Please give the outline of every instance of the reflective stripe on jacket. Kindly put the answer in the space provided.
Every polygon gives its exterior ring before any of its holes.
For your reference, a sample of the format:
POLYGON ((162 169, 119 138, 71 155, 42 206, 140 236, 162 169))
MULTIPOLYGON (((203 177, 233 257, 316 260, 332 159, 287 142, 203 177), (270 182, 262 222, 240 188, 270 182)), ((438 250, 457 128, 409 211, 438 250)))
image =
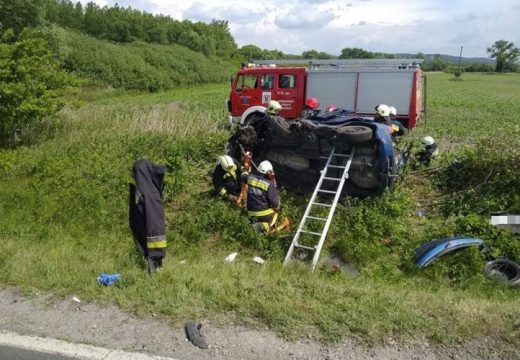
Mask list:
POLYGON ((280 199, 277 190, 272 182, 259 175, 251 174, 248 178, 247 182, 248 186, 247 201, 248 216, 258 217, 267 216, 273 214, 280 206, 280 199))

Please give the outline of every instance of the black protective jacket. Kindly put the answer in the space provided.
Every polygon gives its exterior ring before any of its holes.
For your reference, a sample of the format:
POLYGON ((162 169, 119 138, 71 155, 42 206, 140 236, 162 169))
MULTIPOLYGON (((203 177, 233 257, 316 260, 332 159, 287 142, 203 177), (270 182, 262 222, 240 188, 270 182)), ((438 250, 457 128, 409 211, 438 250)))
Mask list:
POLYGON ((130 184, 129 213, 129 220, 131 229, 137 246, 141 253, 147 258, 161 258, 165 256, 166 250, 166 235, 165 218, 163 206, 161 198, 164 185, 164 180, 165 170, 164 166, 156 165, 147 160, 138 160, 133 165, 131 174, 136 184, 130 184))
POLYGON ((241 172, 240 165, 237 160, 233 159, 236 169, 233 171, 226 172, 220 165, 217 165, 214 170, 212 176, 215 194, 223 196, 229 194, 237 196, 240 192, 241 176, 242 176, 241 172))
POLYGON ((280 206, 280 197, 274 183, 266 178, 264 175, 250 174, 247 181, 248 186, 247 201, 247 207, 248 215, 252 217, 263 217, 272 215, 280 206))
POLYGON ((425 146, 424 150, 419 151, 417 154, 418 160, 423 164, 427 166, 429 166, 431 162, 432 158, 434 158, 438 153, 438 146, 435 142, 434 144, 425 146))

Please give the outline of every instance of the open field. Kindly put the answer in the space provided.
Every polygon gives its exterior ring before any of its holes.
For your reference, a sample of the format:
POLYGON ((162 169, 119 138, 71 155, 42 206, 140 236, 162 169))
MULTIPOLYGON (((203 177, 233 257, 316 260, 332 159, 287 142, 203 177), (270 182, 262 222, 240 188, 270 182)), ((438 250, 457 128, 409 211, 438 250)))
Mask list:
MULTIPOLYGON (((284 268, 281 263, 291 237, 285 234, 265 238, 253 232, 244 213, 211 196, 210 172, 228 136, 225 105, 229 85, 209 85, 153 95, 113 91, 79 91, 67 97, 67 106, 51 125, 34 133, 32 146, 0 151, 0 282, 30 293, 40 289, 116 305, 143 315, 158 314, 176 324, 192 318, 267 327, 290 339, 309 336, 329 343, 348 337, 367 342, 419 339, 450 343, 488 336, 520 345, 518 292, 486 279, 482 273, 485 258, 477 251, 470 250, 447 256, 424 271, 417 270, 409 257, 416 246, 435 238, 461 234, 483 238, 500 255, 520 261, 520 239, 508 232, 492 228, 488 223, 490 211, 520 212, 520 76, 464 74, 461 82, 451 82, 447 74, 431 74, 428 78, 428 117, 402 141, 415 141, 427 133, 439 140, 442 156, 434 166, 436 170, 407 171, 394 189, 378 199, 362 200, 350 199, 340 206, 327 240, 328 248, 356 266, 362 275, 355 279, 341 272, 318 271, 312 275, 305 267, 284 268), (168 167, 165 207, 167 215, 169 250, 163 271, 152 277, 145 273, 130 236, 127 219, 128 175, 134 160, 144 157, 168 167), (102 272, 121 272, 122 280, 110 289, 99 286, 95 279, 102 272), (240 251, 236 261, 229 265, 222 260, 232 251, 240 251), (269 260, 262 267, 249 259, 257 255, 269 260), (459 164, 456 169, 447 164, 455 158, 459 164), (425 217, 417 217, 417 209, 427 212, 425 217)), ((305 196, 282 191, 285 213, 297 223, 304 210, 305 196)))

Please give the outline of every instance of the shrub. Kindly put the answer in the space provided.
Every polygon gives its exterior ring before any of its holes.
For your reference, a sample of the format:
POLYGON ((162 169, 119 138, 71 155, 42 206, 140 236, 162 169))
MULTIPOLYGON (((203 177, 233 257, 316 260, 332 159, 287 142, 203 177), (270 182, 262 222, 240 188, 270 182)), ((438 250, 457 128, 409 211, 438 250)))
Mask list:
POLYGON ((28 127, 35 126, 48 116, 54 114, 61 106, 59 98, 68 81, 66 74, 60 69, 60 65, 52 56, 51 52, 47 48, 47 44, 38 31, 25 28, 17 39, 12 31, 7 31, 3 34, 0 44, 0 143, 4 145, 9 144, 13 145, 28 127))

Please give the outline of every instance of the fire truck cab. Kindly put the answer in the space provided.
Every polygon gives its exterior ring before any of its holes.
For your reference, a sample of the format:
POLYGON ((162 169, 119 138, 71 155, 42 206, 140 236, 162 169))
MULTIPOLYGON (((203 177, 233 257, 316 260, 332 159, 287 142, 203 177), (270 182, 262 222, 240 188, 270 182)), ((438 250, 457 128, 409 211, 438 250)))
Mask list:
POLYGON ((253 64, 244 64, 233 78, 228 102, 229 122, 242 124, 263 113, 270 99, 278 101, 283 107, 281 114, 286 119, 300 119, 307 97, 314 97, 318 99, 322 107, 332 104, 350 111, 355 115, 370 116, 375 114, 375 106, 382 104, 396 107, 398 119, 408 128, 414 127, 424 111, 424 83, 420 67, 421 59, 372 59, 368 60, 260 60, 253 64))

